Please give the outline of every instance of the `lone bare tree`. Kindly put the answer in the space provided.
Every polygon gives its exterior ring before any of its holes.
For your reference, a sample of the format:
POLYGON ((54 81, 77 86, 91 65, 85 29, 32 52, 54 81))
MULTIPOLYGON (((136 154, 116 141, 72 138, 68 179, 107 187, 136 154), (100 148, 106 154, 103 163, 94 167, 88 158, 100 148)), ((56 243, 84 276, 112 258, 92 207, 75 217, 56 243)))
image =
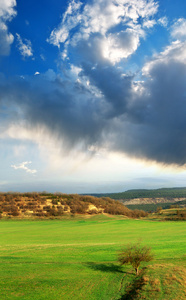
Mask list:
POLYGON ((121 250, 118 256, 118 260, 121 264, 122 265, 127 264, 131 264, 132 266, 135 270, 137 276, 139 273, 139 267, 142 262, 148 262, 152 260, 153 258, 153 256, 151 252, 151 248, 146 246, 143 246, 139 243, 135 243, 137 244, 130 244, 121 250))

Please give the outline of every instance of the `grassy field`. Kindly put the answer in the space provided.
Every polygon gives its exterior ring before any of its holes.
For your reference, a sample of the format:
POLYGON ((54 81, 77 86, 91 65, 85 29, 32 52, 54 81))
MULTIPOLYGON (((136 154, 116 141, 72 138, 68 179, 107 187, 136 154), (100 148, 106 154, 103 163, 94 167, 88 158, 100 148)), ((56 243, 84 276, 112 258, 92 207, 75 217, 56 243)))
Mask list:
POLYGON ((163 222, 143 220, 131 220, 120 217, 109 217, 100 215, 89 219, 77 218, 58 220, 0 220, 0 235, 1 239, 0 248, 0 280, 1 300, 16 299, 65 299, 113 300, 120 299, 165 299, 170 300, 185 299, 186 295, 185 291, 186 269, 185 240, 186 222, 163 222), (136 277, 131 266, 120 267, 117 261, 117 252, 125 244, 140 240, 146 245, 151 246, 155 257, 153 261, 143 266, 140 276, 136 277))

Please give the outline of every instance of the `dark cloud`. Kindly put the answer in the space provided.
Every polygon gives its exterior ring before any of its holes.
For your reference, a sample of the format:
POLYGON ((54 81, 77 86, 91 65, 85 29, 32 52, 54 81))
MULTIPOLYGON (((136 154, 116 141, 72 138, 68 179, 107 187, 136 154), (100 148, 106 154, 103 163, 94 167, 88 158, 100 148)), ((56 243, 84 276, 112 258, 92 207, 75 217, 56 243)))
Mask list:
POLYGON ((162 62, 155 64, 150 73, 151 77, 144 84, 146 96, 144 92, 141 97, 136 97, 136 99, 128 113, 128 119, 119 125, 119 133, 115 141, 115 150, 125 151, 137 157, 141 157, 169 164, 173 163, 181 165, 186 164, 186 121, 185 117, 186 109, 186 88, 185 84, 186 76, 186 67, 183 63, 172 60, 168 62, 162 62))
MULTIPOLYGON (((63 63, 59 74, 55 74, 52 70, 33 77, 5 79, 2 75, 0 81, 1 131, 5 130, 10 123, 14 124, 24 121, 25 126, 37 128, 44 127, 54 136, 63 141, 63 145, 67 150, 80 144, 84 152, 90 146, 102 147, 106 146, 109 150, 123 152, 133 156, 168 164, 184 165, 186 161, 186 84, 185 47, 184 43, 175 43, 167 47, 166 51, 155 58, 146 65, 147 71, 142 82, 135 82, 135 75, 131 76, 124 74, 124 62, 115 65, 115 60, 106 59, 103 54, 105 41, 111 34, 103 36, 98 32, 89 34, 87 38, 79 39, 77 43, 68 43, 68 55, 71 50, 72 61, 80 69, 79 73, 72 74, 72 65, 63 63), (135 86, 140 86, 136 91, 135 86)), ((113 33, 116 40, 115 48, 120 49, 120 47, 130 54, 137 48, 139 36, 134 33, 121 31, 119 34, 113 33)), ((3 43, 4 50, 0 48, 0 53, 9 51, 9 44, 3 43)), ((0 30, 0 41, 7 37, 7 32, 2 34, 0 30)))
POLYGON ((83 73, 89 78, 90 82, 98 88, 104 96, 106 102, 108 106, 105 115, 111 118, 115 117, 119 117, 120 115, 125 114, 127 110, 126 106, 130 100, 132 92, 131 88, 132 82, 133 77, 129 76, 123 76, 122 73, 113 66, 109 66, 107 65, 103 66, 97 65, 96 68, 91 69, 90 65, 83 64, 83 73))
POLYGON ((132 90, 133 77, 122 76, 121 72, 113 67, 108 67, 98 66, 94 70, 84 64, 80 79, 86 76, 90 79, 90 83, 98 88, 102 96, 98 97, 90 92, 90 87, 81 88, 81 83, 71 81, 67 79, 63 80, 58 77, 53 81, 49 81, 43 76, 26 80, 20 79, 7 84, 1 82, 1 101, 7 108, 7 112, 11 111, 12 107, 18 107, 22 109, 17 111, 13 122, 20 118, 24 118, 29 126, 34 127, 39 127, 44 126, 52 133, 59 138, 63 138, 67 149, 74 147, 81 142, 84 150, 89 146, 94 145, 102 147, 106 144, 110 150, 118 151, 127 153, 132 156, 139 157, 169 164, 174 163, 180 165, 186 164, 186 120, 185 116, 186 110, 186 88, 185 84, 186 76, 186 68, 184 64, 179 61, 171 60, 168 62, 156 62, 150 71, 150 76, 143 84, 144 92, 140 94, 136 93, 132 90))
POLYGON ((105 119, 101 117, 102 113, 101 108, 102 105, 100 99, 95 99, 87 89, 80 89, 77 82, 74 83, 67 80, 62 81, 58 78, 52 82, 41 76, 41 79, 35 78, 21 79, 9 81, 9 83, 4 82, 0 88, 0 101, 5 108, 7 117, 12 109, 16 115, 12 119, 8 121, 14 124, 22 119, 23 119, 27 126, 37 128, 44 127, 57 138, 65 140, 65 146, 67 149, 77 145, 77 143, 82 143, 82 147, 86 148, 90 145, 99 142, 106 123, 105 119))

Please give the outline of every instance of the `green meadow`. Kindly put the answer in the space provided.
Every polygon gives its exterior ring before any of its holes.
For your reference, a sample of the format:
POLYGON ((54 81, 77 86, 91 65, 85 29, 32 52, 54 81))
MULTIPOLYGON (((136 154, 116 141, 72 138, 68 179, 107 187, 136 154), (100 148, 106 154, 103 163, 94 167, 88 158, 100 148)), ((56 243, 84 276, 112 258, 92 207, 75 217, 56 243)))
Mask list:
POLYGON ((95 217, 85 218, 73 218, 57 220, 0 220, 0 288, 1 294, 0 299, 23 299, 27 300, 34 299, 80 299, 98 300, 135 299, 185 299, 186 261, 185 248, 186 222, 162 222, 146 220, 133 220, 120 217, 109 217, 100 215, 95 217), (117 254, 123 245, 141 240, 141 243, 150 246, 154 255, 154 260, 141 266, 140 276, 136 277, 131 265, 121 267, 117 262, 117 254))

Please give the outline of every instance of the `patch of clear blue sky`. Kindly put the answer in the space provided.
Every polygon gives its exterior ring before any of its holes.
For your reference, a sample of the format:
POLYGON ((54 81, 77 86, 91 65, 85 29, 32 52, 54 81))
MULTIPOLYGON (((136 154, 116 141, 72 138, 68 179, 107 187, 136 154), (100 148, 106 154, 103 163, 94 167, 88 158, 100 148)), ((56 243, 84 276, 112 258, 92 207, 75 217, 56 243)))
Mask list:
POLYGON ((16 8, 17 15, 9 24, 9 31, 15 36, 16 32, 20 35, 23 40, 26 39, 31 41, 32 45, 33 53, 33 57, 27 57, 25 58, 21 57, 16 45, 16 36, 14 42, 11 48, 11 52, 9 56, 3 58, 1 62, 1 69, 5 74, 10 76, 17 75, 31 75, 38 71, 42 73, 46 71, 50 68, 55 69, 56 67, 56 61, 58 54, 58 49, 47 42, 47 38, 49 37, 51 32, 53 28, 57 27, 60 22, 63 13, 68 5, 68 1, 47 0, 43 1, 31 0, 23 1, 25 0, 18 0, 16 8), (43 60, 41 56, 44 58, 43 60))
POLYGON ((172 0, 160 0, 159 2, 158 0, 159 6, 158 15, 163 14, 167 15, 170 19, 170 20, 174 20, 174 18, 178 18, 185 17, 186 15, 185 4, 186 6, 185 0, 176 0, 178 1, 172 0))

